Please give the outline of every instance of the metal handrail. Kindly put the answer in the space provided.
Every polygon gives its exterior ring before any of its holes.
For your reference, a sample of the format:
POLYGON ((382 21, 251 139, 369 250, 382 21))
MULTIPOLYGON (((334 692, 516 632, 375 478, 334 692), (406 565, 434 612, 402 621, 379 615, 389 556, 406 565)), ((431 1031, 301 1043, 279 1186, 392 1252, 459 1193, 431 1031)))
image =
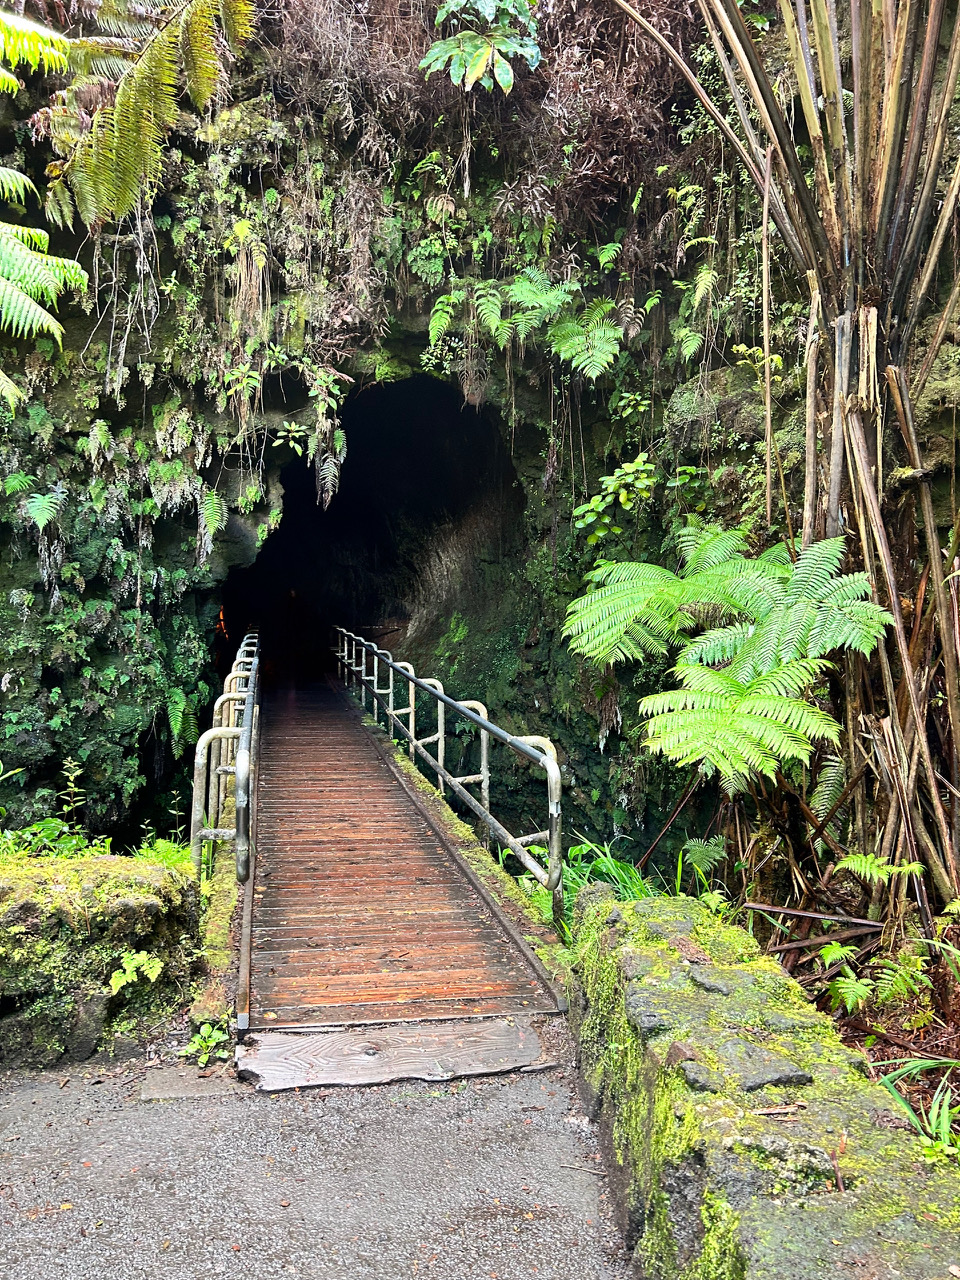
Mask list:
POLYGON ((562 917, 562 881, 561 804, 562 780, 554 746, 548 738, 537 736, 513 736, 488 719, 486 706, 473 700, 458 701, 449 696, 436 679, 417 677, 410 663, 395 661, 391 653, 338 626, 336 654, 340 673, 346 685, 359 681, 361 706, 366 710, 366 696, 369 691, 375 719, 377 704, 385 711, 386 720, 408 741, 411 760, 418 756, 435 771, 441 793, 445 784, 523 864, 540 883, 554 894, 554 917, 562 917), (489 740, 494 739, 546 772, 548 811, 547 829, 519 838, 512 835, 490 812, 489 740), (481 758, 480 773, 455 777, 445 766, 445 712, 447 708, 480 730, 481 758), (437 732, 423 737, 416 737, 416 691, 428 694, 437 704, 437 732), (545 869, 524 846, 546 840, 549 862, 545 869), (407 706, 395 707, 395 674, 407 682, 408 696, 407 706), (465 786, 479 781, 482 792, 479 801, 465 786), (381 687, 380 664, 386 665, 390 677, 381 687), (432 756, 425 747, 437 743, 437 756, 432 756), (367 654, 374 659, 368 672, 367 654))
POLYGON ((195 751, 193 792, 191 816, 191 854, 198 877, 203 867, 204 845, 214 842, 232 842, 235 847, 237 880, 244 882, 249 878, 251 850, 251 793, 255 780, 259 739, 260 663, 259 637, 254 630, 244 637, 230 671, 224 682, 224 691, 215 702, 212 727, 200 736, 195 751), (234 810, 231 825, 223 825, 231 775, 233 779, 234 810))

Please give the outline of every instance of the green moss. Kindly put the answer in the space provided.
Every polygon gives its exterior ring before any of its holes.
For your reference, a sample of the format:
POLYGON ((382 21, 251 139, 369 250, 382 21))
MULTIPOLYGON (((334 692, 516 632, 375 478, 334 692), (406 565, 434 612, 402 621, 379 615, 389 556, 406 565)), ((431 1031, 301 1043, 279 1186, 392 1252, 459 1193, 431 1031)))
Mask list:
POLYGON ((796 984, 742 932, 717 920, 698 902, 681 898, 618 904, 603 886, 582 892, 575 915, 575 1025, 585 1083, 595 1105, 612 1169, 611 1183, 640 1274, 650 1280, 783 1280, 815 1280, 830 1272, 840 1248, 872 1259, 878 1237, 890 1242, 901 1276, 938 1277, 932 1258, 960 1226, 955 1206, 960 1195, 960 1170, 925 1164, 914 1136, 896 1129, 889 1094, 865 1078, 862 1058, 843 1047, 829 1019, 810 1008, 796 984), (835 1159, 846 1190, 838 1195, 835 1159))
POLYGON ((92 1051, 111 1020, 151 1018, 178 998, 189 982, 198 909, 196 887, 191 877, 174 867, 149 863, 143 859, 106 856, 74 859, 46 858, 0 862, 0 999, 11 1011, 0 1020, 0 1060, 48 1062, 71 1050, 82 1056, 92 1051), (111 993, 110 976, 122 967, 123 955, 145 951, 163 958, 163 970, 153 983, 144 977, 111 993))

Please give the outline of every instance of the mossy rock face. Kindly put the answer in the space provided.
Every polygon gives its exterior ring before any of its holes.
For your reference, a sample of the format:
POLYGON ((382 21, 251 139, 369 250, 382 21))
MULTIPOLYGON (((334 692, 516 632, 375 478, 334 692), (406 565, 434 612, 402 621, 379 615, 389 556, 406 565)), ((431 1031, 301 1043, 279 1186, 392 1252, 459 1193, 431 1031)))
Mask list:
POLYGON ((139 859, 110 856, 70 860, 49 858, 0 863, 0 1064, 48 1065, 62 1058, 85 1059, 98 1047, 109 1024, 125 1017, 135 1019, 161 1007, 188 984, 194 956, 199 904, 194 881, 174 869, 139 859), (142 974, 112 995, 109 977, 122 967, 122 956, 144 952, 162 961, 163 967, 153 981, 142 974))
POLYGON ((606 886, 592 886, 579 895, 576 914, 576 963, 571 1005, 585 1094, 600 1125, 611 1175, 611 1192, 641 1280, 815 1280, 861 1273, 875 1280, 942 1280, 960 1261, 960 1169, 928 1162, 885 1089, 868 1080, 866 1060, 842 1046, 830 1019, 811 1008, 798 985, 744 931, 724 924, 695 900, 676 897, 617 903, 606 886))

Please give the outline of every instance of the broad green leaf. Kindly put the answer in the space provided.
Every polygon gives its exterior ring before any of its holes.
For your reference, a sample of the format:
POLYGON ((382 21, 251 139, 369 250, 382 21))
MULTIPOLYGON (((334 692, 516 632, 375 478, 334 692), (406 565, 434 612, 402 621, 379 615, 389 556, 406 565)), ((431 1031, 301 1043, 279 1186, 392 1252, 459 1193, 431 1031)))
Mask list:
POLYGON ((489 63, 494 53, 493 47, 488 41, 483 41, 481 46, 471 58, 466 71, 464 86, 466 90, 470 90, 485 74, 489 63))
POLYGON ((505 94, 509 94, 513 86, 514 76, 510 63, 503 57, 499 51, 494 51, 494 77, 505 94))

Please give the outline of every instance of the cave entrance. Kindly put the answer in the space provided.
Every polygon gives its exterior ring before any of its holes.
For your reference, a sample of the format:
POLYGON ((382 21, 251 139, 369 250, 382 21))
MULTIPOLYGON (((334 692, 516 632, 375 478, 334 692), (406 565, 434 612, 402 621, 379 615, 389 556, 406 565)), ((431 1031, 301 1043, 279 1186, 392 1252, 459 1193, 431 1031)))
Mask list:
POLYGON ((319 505, 313 467, 300 458, 289 462, 279 474, 284 493, 282 519, 250 566, 231 569, 223 589, 224 624, 232 648, 250 624, 261 629, 264 674, 268 680, 303 683, 313 679, 330 663, 330 628, 339 625, 399 650, 408 634, 427 635, 475 596, 482 568, 517 547, 523 498, 493 413, 464 405, 454 387, 424 375, 359 391, 346 401, 341 416, 348 447, 337 494, 326 511, 319 505))

